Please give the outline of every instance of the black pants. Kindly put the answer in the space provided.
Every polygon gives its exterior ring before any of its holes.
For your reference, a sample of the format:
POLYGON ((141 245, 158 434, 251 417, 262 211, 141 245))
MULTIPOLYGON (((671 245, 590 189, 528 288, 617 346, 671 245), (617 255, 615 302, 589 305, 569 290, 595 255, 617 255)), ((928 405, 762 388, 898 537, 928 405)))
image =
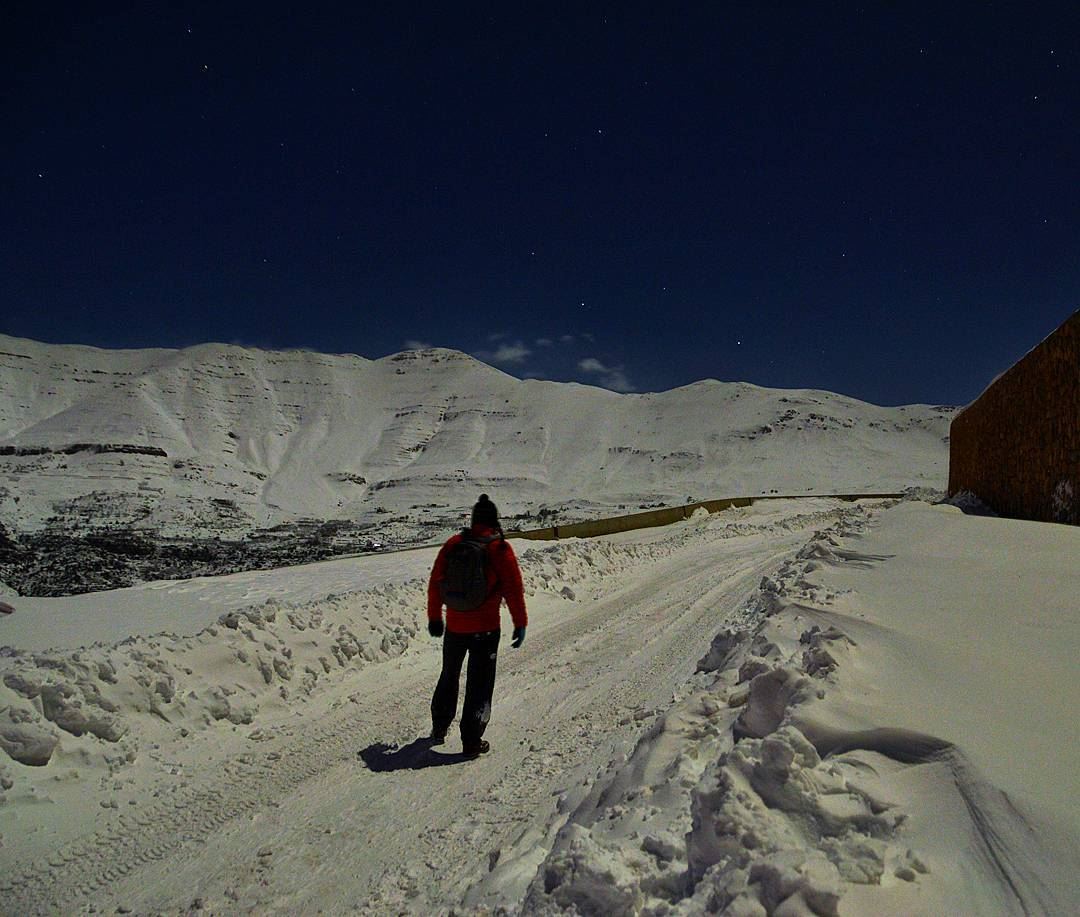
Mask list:
POLYGON ((442 670, 431 704, 433 732, 446 733, 456 714, 461 669, 466 655, 468 659, 466 689, 460 728, 463 746, 476 745, 483 735, 490 717, 500 630, 469 634, 444 633, 442 670))

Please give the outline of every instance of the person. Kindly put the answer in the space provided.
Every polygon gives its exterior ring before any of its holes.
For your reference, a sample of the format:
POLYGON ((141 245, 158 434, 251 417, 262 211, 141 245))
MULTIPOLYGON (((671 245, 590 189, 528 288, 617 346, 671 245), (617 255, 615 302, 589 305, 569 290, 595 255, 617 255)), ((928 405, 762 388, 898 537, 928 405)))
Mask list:
POLYGON ((464 756, 474 758, 491 750, 483 736, 490 718, 500 634, 500 612, 502 601, 506 601, 514 627, 512 646, 519 649, 525 639, 527 616, 521 574, 513 548, 503 535, 496 506, 486 494, 482 494, 472 510, 470 527, 446 541, 436 558, 429 579, 427 613, 429 634, 442 640, 442 670, 431 702, 432 742, 442 744, 456 714, 461 669, 466 656, 468 660, 465 696, 459 725, 464 756), (472 604, 448 592, 461 567, 460 556, 469 556, 469 547, 476 547, 477 562, 483 571, 475 607, 460 610, 451 606, 472 604), (443 619, 444 604, 446 608, 445 627, 443 619), (463 541, 472 543, 461 548, 463 541))

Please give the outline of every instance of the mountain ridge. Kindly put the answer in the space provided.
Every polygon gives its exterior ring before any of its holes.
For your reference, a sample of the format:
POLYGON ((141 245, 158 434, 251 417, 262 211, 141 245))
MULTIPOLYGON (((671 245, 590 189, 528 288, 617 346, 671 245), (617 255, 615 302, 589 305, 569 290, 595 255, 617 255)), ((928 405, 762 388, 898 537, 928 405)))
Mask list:
POLYGON ((710 378, 663 392, 619 393, 595 386, 515 377, 459 351, 442 348, 403 351, 376 359, 308 350, 269 351, 229 344, 201 344, 181 349, 109 350, 78 345, 54 345, 0 335, 0 448, 52 450, 35 455, 0 455, 0 519, 11 531, 95 527, 228 535, 306 518, 385 524, 423 506, 440 512, 469 505, 480 488, 491 491, 506 513, 536 512, 541 506, 574 505, 586 513, 625 504, 760 493, 888 490, 945 484, 949 406, 914 405, 888 408, 813 389, 783 390, 710 378), (73 444, 124 446, 133 450, 59 453, 73 444))

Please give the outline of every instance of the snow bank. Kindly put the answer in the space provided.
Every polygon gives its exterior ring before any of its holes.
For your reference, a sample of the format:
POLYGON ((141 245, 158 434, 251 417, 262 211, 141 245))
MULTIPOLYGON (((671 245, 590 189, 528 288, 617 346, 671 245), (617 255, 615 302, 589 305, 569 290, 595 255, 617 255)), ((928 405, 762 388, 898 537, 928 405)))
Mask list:
POLYGON ((126 737, 146 730, 138 721, 151 717, 174 728, 183 736, 222 720, 237 725, 252 723, 261 706, 311 693, 317 682, 330 673, 361 661, 372 662, 400 654, 417 631, 415 608, 421 594, 418 584, 392 586, 300 607, 282 607, 273 602, 223 614, 218 622, 192 637, 133 638, 111 647, 99 646, 72 652, 23 652, 8 656, 0 667, 0 747, 13 761, 32 766, 45 766, 62 737, 67 745, 83 740, 79 748, 113 766, 133 759, 139 743, 126 737))
POLYGON ((749 610, 761 621, 754 634, 719 633, 688 692, 638 745, 629 760, 610 769, 571 816, 528 891, 524 912, 800 914, 1067 913, 1077 897, 1080 876, 1076 692, 1068 689, 1080 644, 1076 598, 1080 593, 1080 532, 1067 527, 967 517, 954 508, 913 503, 887 511, 877 529, 858 510, 816 537, 774 577, 766 577, 749 610))
POLYGON ((8 601, 17 607, 17 613, 0 620, 0 645, 35 651, 79 648, 96 643, 112 644, 134 636, 147 637, 166 632, 181 636, 195 636, 227 613, 271 602, 279 607, 308 605, 329 599, 389 586, 397 587, 427 574, 437 549, 343 558, 278 569, 252 571, 179 580, 162 580, 119 589, 61 597, 12 596, 8 601))

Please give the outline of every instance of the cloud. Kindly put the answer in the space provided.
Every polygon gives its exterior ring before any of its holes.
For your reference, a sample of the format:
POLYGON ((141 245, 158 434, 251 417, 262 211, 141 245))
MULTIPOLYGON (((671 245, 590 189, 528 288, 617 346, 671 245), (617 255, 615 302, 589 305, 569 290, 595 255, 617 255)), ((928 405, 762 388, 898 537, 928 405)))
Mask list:
POLYGON ((500 345, 493 355, 493 360, 497 363, 522 363, 532 352, 520 342, 513 344, 506 344, 500 345))
POLYGON ((490 343, 492 343, 506 338, 508 336, 502 332, 496 332, 488 335, 486 339, 490 343))
POLYGON ((537 346, 544 347, 550 347, 556 344, 569 345, 577 344, 580 340, 591 342, 595 342, 594 336, 588 333, 574 334, 567 333, 556 337, 543 337, 537 338, 535 342, 537 346))
POLYGON ((429 342, 412 339, 404 341, 403 347, 407 350, 424 350, 431 349, 433 345, 429 342))
POLYGON ((583 372, 600 376, 598 381, 601 386, 617 392, 634 392, 636 388, 626 374, 622 366, 608 366, 595 357, 588 357, 578 362, 578 369, 583 372))
POLYGON ((515 365, 522 364, 533 352, 521 342, 521 340, 511 344, 502 344, 494 351, 481 350, 474 353, 476 357, 485 362, 502 365, 515 365))

